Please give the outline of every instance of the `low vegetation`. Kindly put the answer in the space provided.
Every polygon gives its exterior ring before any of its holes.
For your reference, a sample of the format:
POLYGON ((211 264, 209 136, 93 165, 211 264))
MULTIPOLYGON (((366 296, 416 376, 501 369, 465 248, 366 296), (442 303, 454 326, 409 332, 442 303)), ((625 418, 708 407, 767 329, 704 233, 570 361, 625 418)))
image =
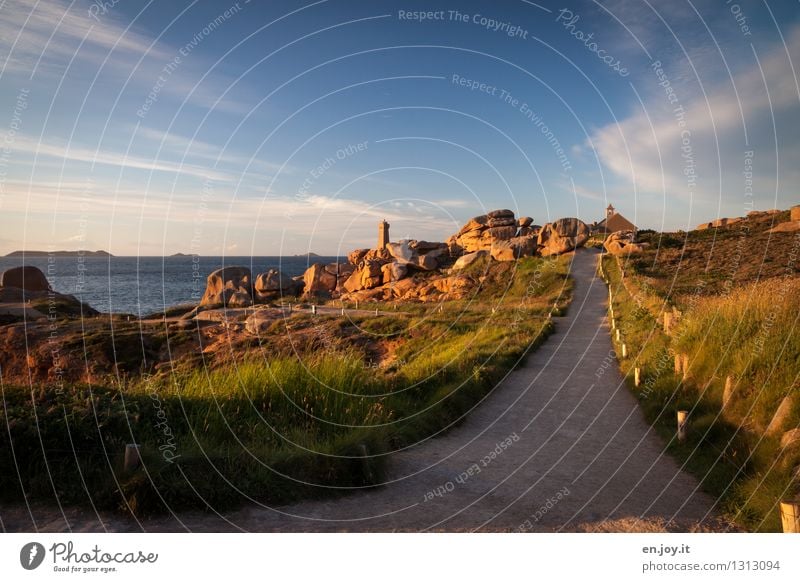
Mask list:
POLYGON ((193 368, 163 369, 152 375, 138 375, 131 366, 116 382, 19 385, 2 385, 1 423, 9 429, 0 433, 0 496, 7 499, 58 499, 64 503, 90 504, 96 508, 116 508, 141 515, 188 507, 224 508, 250 500, 280 503, 307 497, 335 494, 379 483, 389 453, 435 435, 457 424, 532 349, 550 333, 552 304, 567 305, 570 293, 567 259, 525 258, 512 264, 484 265, 481 288, 468 300, 441 304, 376 305, 380 315, 349 317, 300 315, 276 321, 251 349, 231 348, 230 352, 193 368), (141 445, 142 468, 125 472, 122 457, 127 442, 141 445))
POLYGON ((797 315, 800 311, 800 279, 786 275, 787 256, 783 261, 783 269, 772 269, 773 278, 755 283, 748 274, 732 273, 733 284, 709 290, 703 282, 706 275, 695 277, 683 271, 671 277, 680 292, 672 294, 653 280, 653 271, 663 269, 661 259, 654 260, 655 250, 629 261, 605 256, 602 264, 613 294, 613 313, 629 355, 619 364, 647 417, 667 441, 669 450, 699 479, 703 488, 718 499, 722 513, 749 531, 781 531, 778 502, 800 493, 800 439, 791 444, 787 431, 800 427, 800 333, 797 326, 797 315), (689 430, 685 442, 676 441, 676 415, 678 410, 689 411, 689 430), (662 327, 664 310, 680 317, 667 335, 662 327), (634 368, 641 369, 641 386, 634 386, 634 368), (769 429, 782 402, 788 403, 769 429), (688 356, 688 368, 684 374, 682 356, 688 356), (724 400, 726 382, 730 385, 728 398, 724 400), (684 291, 693 287, 701 291, 691 294, 684 291), (681 367, 676 371, 676 355, 681 367))

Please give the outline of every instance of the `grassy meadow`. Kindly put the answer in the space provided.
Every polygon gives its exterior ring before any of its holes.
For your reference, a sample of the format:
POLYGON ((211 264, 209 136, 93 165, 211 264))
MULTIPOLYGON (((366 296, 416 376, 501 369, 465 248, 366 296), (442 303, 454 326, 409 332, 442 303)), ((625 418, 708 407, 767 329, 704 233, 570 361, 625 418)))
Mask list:
POLYGON ((800 427, 800 332, 797 319, 800 310, 800 279, 793 276, 778 277, 731 286, 729 292, 709 293, 704 284, 696 285, 696 293, 686 293, 691 281, 684 275, 674 300, 681 316, 667 335, 662 327, 663 311, 673 312, 673 298, 652 282, 652 271, 637 269, 648 257, 638 257, 632 261, 605 256, 602 264, 613 295, 613 309, 622 342, 627 344, 628 357, 619 364, 647 417, 668 443, 668 448, 700 481, 703 488, 718 499, 722 513, 748 531, 781 531, 778 501, 800 493, 800 442, 780 444, 787 431, 800 427), (686 441, 679 443, 676 437, 676 411, 689 410, 689 429, 686 441), (767 430, 782 402, 789 396, 780 421, 767 430), (641 371, 641 384, 634 386, 634 370, 638 366, 641 371), (685 374, 682 363, 684 354, 689 359, 685 374), (726 382, 731 386, 723 407, 726 382), (676 371, 675 357, 680 355, 681 367, 676 371))
POLYGON ((0 496, 6 499, 50 500, 146 515, 183 508, 232 507, 249 500, 278 503, 345 492, 379 483, 391 452, 436 435, 459 423, 525 355, 547 337, 552 328, 549 316, 555 303, 565 307, 569 301, 568 259, 525 258, 514 263, 470 266, 482 284, 471 298, 434 305, 422 304, 376 305, 380 315, 347 317, 298 315, 272 324, 262 345, 198 367, 151 375, 134 375, 98 385, 69 383, 60 390, 52 385, 2 385, 1 423, 9 426, 0 435, 0 496), (141 445, 142 467, 131 472, 122 469, 126 442, 141 445), (269 348, 278 343, 290 346, 278 351, 269 348))

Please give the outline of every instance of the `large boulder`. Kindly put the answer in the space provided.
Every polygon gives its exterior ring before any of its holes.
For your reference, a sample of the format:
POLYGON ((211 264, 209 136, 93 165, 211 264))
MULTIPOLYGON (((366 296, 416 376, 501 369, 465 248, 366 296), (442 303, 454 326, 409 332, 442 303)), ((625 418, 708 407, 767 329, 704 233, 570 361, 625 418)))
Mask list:
POLYGON ((490 218, 487 224, 489 228, 504 227, 512 226, 515 227, 517 226, 517 221, 512 215, 511 217, 501 218, 490 218))
POLYGON ((529 236, 536 233, 532 228, 533 219, 529 217, 524 217, 518 220, 514 218, 514 213, 510 210, 502 209, 492 211, 486 214, 472 218, 460 229, 458 233, 449 238, 446 243, 450 256, 458 256, 479 251, 490 251, 497 241, 507 241, 519 236, 529 236))
POLYGON ((342 288, 349 293, 366 289, 371 289, 382 285, 383 281, 382 266, 386 263, 376 260, 364 260, 352 273, 344 283, 342 288))
POLYGON ((507 240, 498 240, 493 243, 491 249, 491 254, 492 258, 498 261, 510 261, 518 259, 522 257, 533 255, 536 250, 536 242, 533 237, 527 236, 522 237, 517 237, 507 240))
POLYGON ((454 236, 459 237, 469 232, 474 231, 479 231, 486 227, 487 223, 489 219, 487 215, 483 215, 472 218, 459 230, 459 232, 454 236))
POLYGON ((447 243, 429 243, 425 241, 403 241, 396 243, 388 243, 387 250, 396 262, 418 270, 429 271, 437 269, 438 265, 437 257, 447 252, 448 248, 447 243))
MULTIPOLYGON (((215 306, 227 306, 231 298, 236 294, 244 294, 252 298, 252 287, 251 272, 249 268, 242 266, 228 266, 212 272, 208 277, 205 292, 199 305, 210 307, 215 306)), ((239 303, 243 302, 243 295, 237 295, 235 302, 239 303)))
POLYGON ((460 270, 470 265, 476 261, 488 255, 489 251, 481 250, 463 255, 457 259, 453 267, 454 270, 460 270))
POLYGON ((603 245, 606 251, 613 255, 621 255, 635 253, 639 253, 643 251, 646 245, 636 243, 635 233, 630 230, 612 232, 606 239, 603 245))
POLYGON ((551 223, 545 224, 539 232, 537 242, 539 253, 543 256, 547 256, 560 254, 572 251, 581 246, 583 246, 588 239, 590 233, 587 224, 576 218, 562 218, 551 223))
POLYGON ((412 264, 413 267, 423 271, 432 271, 438 269, 438 262, 430 253, 425 255, 418 255, 415 263, 412 264))
POLYGON ((415 262, 418 255, 417 251, 410 246, 410 241, 402 241, 395 243, 388 243, 386 249, 395 261, 402 264, 406 264, 415 262))
POLYGON ((774 233, 789 232, 796 232, 800 230, 800 220, 796 221, 792 221, 781 223, 766 232, 770 234, 774 233))
POLYGON ((365 257, 369 253, 370 249, 355 249, 348 254, 348 263, 357 266, 365 257))
POLYGON ((399 281, 407 276, 408 272, 408 268, 406 264, 395 262, 385 264, 381 266, 383 284, 391 283, 399 281))
POLYGON ((253 298, 251 294, 244 291, 232 291, 230 294, 226 302, 226 306, 233 308, 241 308, 253 306, 253 298))
POLYGON ((800 205, 797 205, 790 208, 790 220, 793 221, 800 221, 800 205))
POLYGON ((498 240, 507 240, 513 238, 516 234, 517 230, 517 226, 501 226, 497 227, 489 227, 483 234, 483 238, 489 240, 490 244, 498 240))
POLYGON ((304 283, 304 293, 306 296, 323 297, 330 297, 332 292, 336 289, 338 281, 336 273, 335 275, 326 270, 325 266, 319 263, 313 263, 305 272, 303 277, 304 283))
POLYGON ((431 283, 436 290, 447 295, 446 299, 462 299, 471 291, 474 285, 473 281, 468 277, 461 275, 454 275, 452 276, 436 279, 431 283))
POLYGON ((258 302, 268 301, 287 296, 296 296, 299 290, 302 290, 304 284, 299 284, 292 278, 275 269, 270 269, 266 273, 262 273, 256 276, 254 283, 254 299, 258 302))
POLYGON ((447 251, 448 247, 447 243, 440 242, 420 241, 413 240, 409 242, 410 248, 414 249, 419 254, 432 254, 435 256, 439 256, 447 251))
POLYGON ((15 267, 5 270, 0 276, 0 287, 11 287, 25 290, 26 291, 46 291, 50 290, 50 286, 43 272, 39 268, 32 266, 27 265, 23 266, 15 267))

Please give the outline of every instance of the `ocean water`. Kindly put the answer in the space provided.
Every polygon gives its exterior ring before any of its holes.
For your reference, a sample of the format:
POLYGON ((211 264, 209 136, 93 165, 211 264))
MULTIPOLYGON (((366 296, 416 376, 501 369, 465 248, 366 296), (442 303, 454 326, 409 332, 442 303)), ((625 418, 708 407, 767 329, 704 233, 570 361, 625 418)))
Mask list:
POLYGON ((347 261, 345 257, 282 257, 278 256, 246 257, 179 256, 165 257, 130 257, 55 256, 45 257, 0 257, 0 271, 25 264, 38 267, 45 273, 53 289, 61 293, 74 295, 99 311, 140 315, 155 313, 179 304, 198 303, 205 289, 206 278, 213 271, 224 266, 248 266, 255 276, 272 268, 278 269, 288 276, 302 275, 309 266, 316 262, 325 264, 338 261, 347 261))

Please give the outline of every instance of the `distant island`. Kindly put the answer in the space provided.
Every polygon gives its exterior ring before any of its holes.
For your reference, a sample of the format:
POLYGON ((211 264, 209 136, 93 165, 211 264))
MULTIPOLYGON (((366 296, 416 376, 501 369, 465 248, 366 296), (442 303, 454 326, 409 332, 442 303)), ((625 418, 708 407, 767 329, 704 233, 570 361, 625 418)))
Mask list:
POLYGON ((312 252, 307 252, 309 253, 300 254, 296 254, 292 256, 296 257, 318 257, 322 256, 312 252))
POLYGON ((67 250, 51 251, 30 250, 30 251, 17 250, 7 254, 6 257, 21 257, 25 256, 30 257, 46 257, 51 255, 60 256, 83 256, 106 257, 113 257, 113 255, 103 250, 91 251, 87 250, 65 251, 67 250))

